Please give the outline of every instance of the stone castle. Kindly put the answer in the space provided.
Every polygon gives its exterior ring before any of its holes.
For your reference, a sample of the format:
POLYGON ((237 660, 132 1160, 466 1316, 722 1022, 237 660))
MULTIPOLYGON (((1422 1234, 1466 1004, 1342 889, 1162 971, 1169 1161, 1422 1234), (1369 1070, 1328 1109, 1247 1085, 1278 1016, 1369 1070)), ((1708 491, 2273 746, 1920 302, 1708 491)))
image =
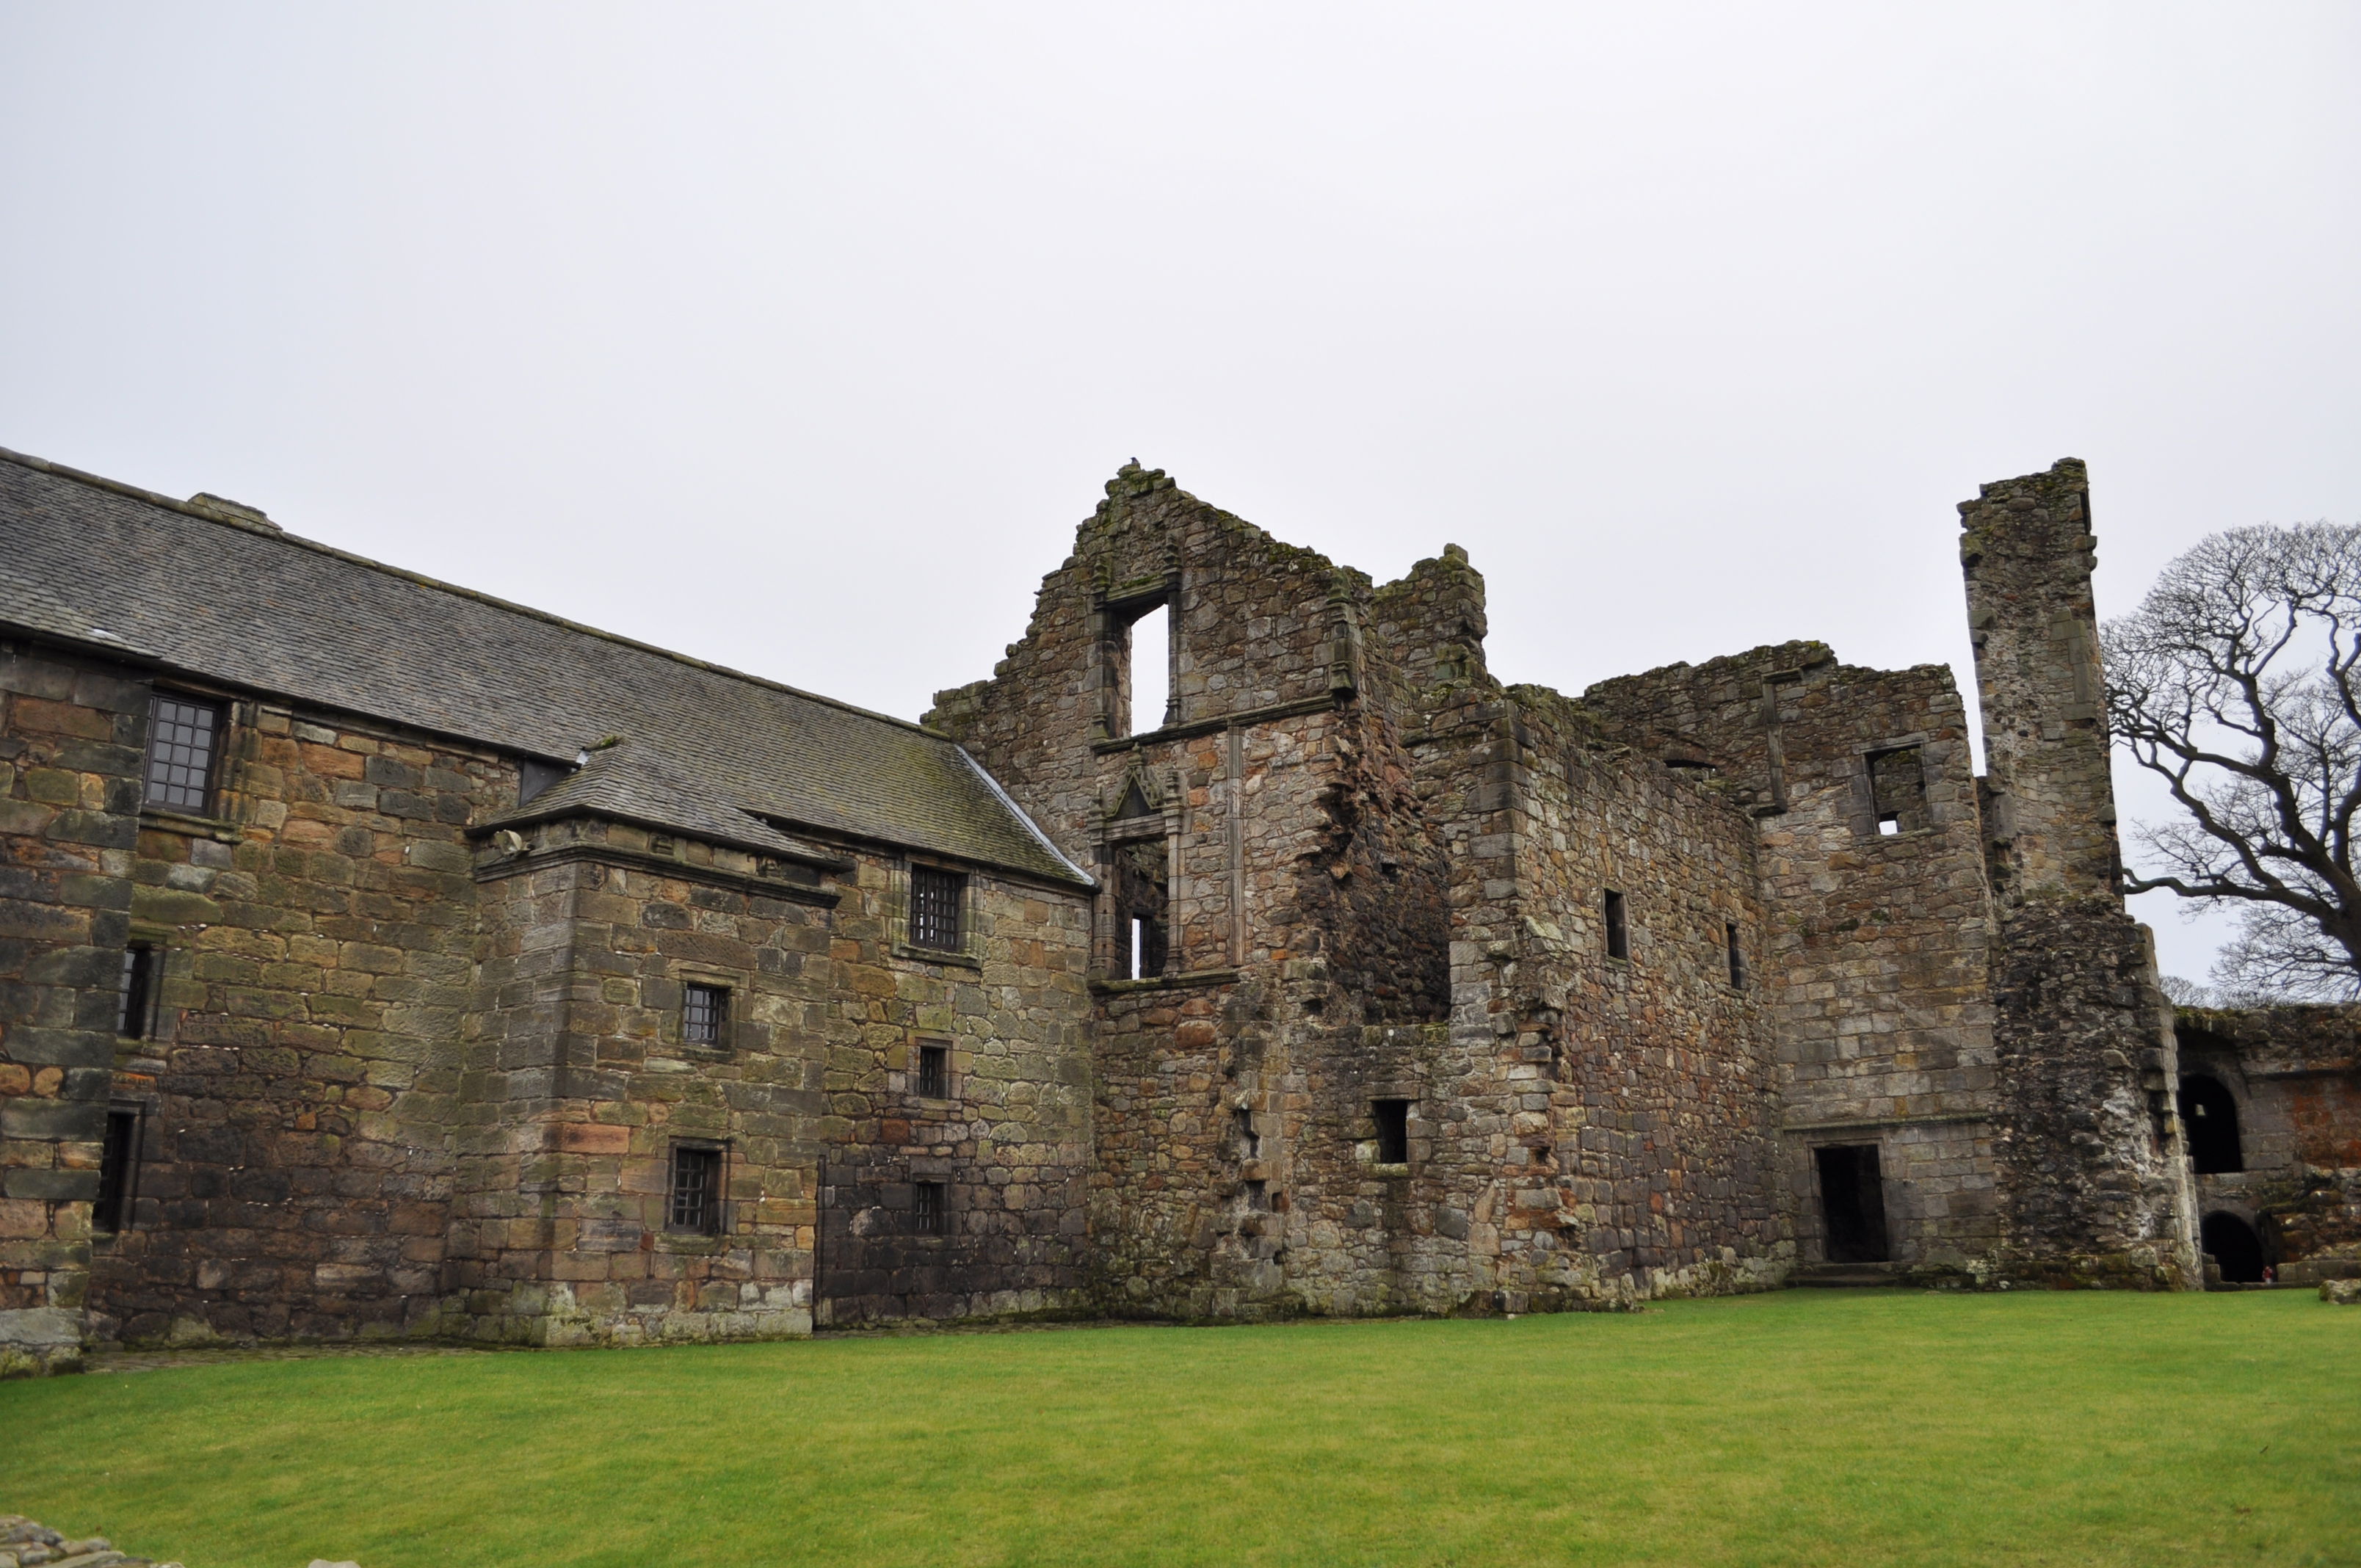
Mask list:
POLYGON ((1586 1309, 1828 1278, 2172 1288, 2280 1270, 2361 1271, 2361 1028, 2340 1008, 2175 1016, 2120 895, 2082 464, 1986 486, 1959 510, 1988 766, 1980 777, 1949 669, 1861 670, 1804 641, 1605 682, 1575 698, 1488 674, 1484 582, 1456 546, 1381 586, 1126 466, 990 679, 944 692, 914 726, 296 539, 254 510, 205 494, 182 501, 0 452, 0 1357, 14 1371, 71 1366, 89 1344, 422 1335, 552 1345, 784 1336, 830 1325, 1024 1315, 1211 1319, 1586 1309), (1134 711, 1134 626, 1159 609, 1169 625, 1163 711, 1134 711))

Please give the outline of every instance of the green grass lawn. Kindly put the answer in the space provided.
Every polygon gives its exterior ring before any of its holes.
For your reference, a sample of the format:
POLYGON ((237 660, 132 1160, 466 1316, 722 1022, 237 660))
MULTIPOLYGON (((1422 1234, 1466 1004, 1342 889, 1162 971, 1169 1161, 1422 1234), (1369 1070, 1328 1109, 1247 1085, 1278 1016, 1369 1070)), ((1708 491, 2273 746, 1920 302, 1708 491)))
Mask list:
POLYGON ((252 1363, 0 1385, 0 1508, 200 1568, 296 1568, 314 1556, 403 1565, 715 1564, 2361 1563, 2361 1314, 2298 1293, 1945 1295, 1819 1291, 1675 1304, 1646 1313, 1217 1329, 1111 1328, 644 1351, 252 1363))

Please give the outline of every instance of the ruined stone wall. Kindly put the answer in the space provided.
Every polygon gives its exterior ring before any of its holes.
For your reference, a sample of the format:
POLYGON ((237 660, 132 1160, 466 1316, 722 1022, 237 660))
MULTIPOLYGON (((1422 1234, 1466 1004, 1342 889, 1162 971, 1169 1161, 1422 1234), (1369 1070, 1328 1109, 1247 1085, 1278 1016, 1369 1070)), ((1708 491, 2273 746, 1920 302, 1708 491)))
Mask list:
POLYGON ((2230 1212, 2257 1231, 2266 1256, 2284 1279, 2302 1281, 2308 1274, 2361 1272, 2361 1009, 2348 1004, 2246 1009, 2180 1009, 2175 1023, 2183 1080, 2203 1074, 2228 1090, 2235 1103, 2243 1170, 2198 1175, 2198 1213, 2230 1212))
POLYGON ((456 1044, 471 994, 478 932, 464 830, 472 814, 513 801, 517 773, 509 760, 368 723, 245 699, 232 703, 214 818, 146 811, 132 879, 134 930, 161 949, 163 975, 151 1037, 124 1047, 115 1093, 142 1107, 145 1137, 129 1224, 101 1251, 93 1299, 94 1337, 129 1341, 343 1337, 433 1332, 437 1324, 458 1094, 456 1044))
POLYGON ((0 643, 0 1376, 77 1367, 92 1252, 92 1223, 115 1044, 121 965, 131 916, 130 865, 137 829, 138 771, 148 707, 145 683, 130 671, 15 643, 0 643))
POLYGON ((1453 1172, 1438 1216, 1453 1231, 1465 1226, 1477 1270, 1469 1283, 1497 1291, 1502 1307, 1583 1305, 1769 1284, 1793 1255, 1779 1189, 1773 1059, 1761 982, 1767 938, 1751 825, 1717 790, 1612 743, 1590 718, 1554 693, 1521 686, 1488 703, 1477 693, 1434 718, 1423 761, 1455 845, 1454 1080, 1438 1085, 1429 1177, 1453 1172), (1609 954, 1604 907, 1607 891, 1620 893, 1629 958, 1609 954), (1735 926, 1743 966, 1734 978, 1729 954, 1735 926))
POLYGON ((2194 1194, 2174 1098, 2180 1076, 2170 1008, 2158 988, 2148 933, 2126 914, 2116 883, 2118 855, 2091 575, 2095 566, 2086 472, 2070 458, 2043 473, 1982 486, 1978 499, 1961 503, 1961 551, 1983 714, 1987 762, 1985 833, 2000 927, 1993 966, 2000 1116, 1996 1145, 2006 1266, 2017 1275, 2072 1284, 2090 1280, 2171 1288, 2196 1283, 2194 1194))
POLYGON ((1945 666, 1883 672, 1842 665, 1822 643, 1796 642, 1602 683, 1583 697, 1635 743, 1718 784, 1757 818, 1762 895, 1769 905, 1763 977, 1775 1034, 1785 1135, 1784 1171, 1806 1260, 1828 1256, 1815 1151, 1825 1145, 1872 1145, 1879 1150, 1886 1231, 1893 1259, 1920 1268, 1959 1268, 1989 1257, 1998 1243, 1991 1123, 1996 1085, 1990 971, 1993 924, 1964 707, 1945 666))

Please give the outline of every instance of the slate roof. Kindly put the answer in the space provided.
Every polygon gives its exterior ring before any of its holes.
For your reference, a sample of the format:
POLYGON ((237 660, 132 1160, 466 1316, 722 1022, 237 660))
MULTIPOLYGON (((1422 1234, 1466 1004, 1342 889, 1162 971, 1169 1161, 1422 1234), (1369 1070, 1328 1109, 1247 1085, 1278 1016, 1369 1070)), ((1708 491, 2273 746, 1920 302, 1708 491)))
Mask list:
POLYGON ((516 753, 566 762, 609 735, 624 739, 503 821, 587 808, 758 849, 811 852, 774 823, 877 840, 1076 885, 1089 883, 953 741, 920 727, 643 645, 285 534, 271 524, 155 495, 0 449, 0 623, 137 657, 226 684, 390 720, 516 753))

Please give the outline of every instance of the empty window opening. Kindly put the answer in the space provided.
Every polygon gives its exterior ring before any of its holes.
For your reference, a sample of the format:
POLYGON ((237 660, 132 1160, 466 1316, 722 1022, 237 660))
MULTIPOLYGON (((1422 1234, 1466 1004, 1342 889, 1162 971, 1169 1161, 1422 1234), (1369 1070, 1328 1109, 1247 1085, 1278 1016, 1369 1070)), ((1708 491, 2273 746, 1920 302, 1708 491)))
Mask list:
POLYGON ((950 1068, 950 1049, 946 1045, 921 1045, 918 1048, 917 1091, 920 1097, 940 1099, 949 1097, 950 1068))
POLYGON ((1170 619, 1169 606, 1160 604, 1133 621, 1128 630, 1128 696, 1130 704, 1127 732, 1143 733, 1162 728, 1167 720, 1170 694, 1170 619))
POLYGON ((962 948, 962 911, 967 877, 962 873, 928 866, 914 866, 911 871, 911 905, 909 942, 914 946, 946 951, 958 951, 962 948))
POLYGON ((1748 977, 1739 927, 1734 923, 1728 923, 1725 927, 1729 982, 1733 989, 1743 990, 1748 977))
POLYGON ((159 692, 152 694, 145 770, 145 806, 204 816, 210 807, 215 762, 219 748, 222 709, 216 705, 159 692))
POLYGON ((2220 1081, 2202 1073, 2183 1076, 2180 1094, 2180 1111, 2193 1167, 2197 1174, 2235 1173, 2244 1170, 2236 1101, 2220 1081))
POLYGON ((1630 953, 1626 900, 1623 893, 1609 889, 1605 892, 1604 900, 1607 953, 1610 959, 1629 960, 1630 953))
POLYGON ((1115 852, 1115 893, 1118 944, 1117 967, 1123 978, 1140 980, 1164 974, 1168 959, 1167 911, 1169 894, 1168 853, 1163 839, 1126 843, 1115 852))
POLYGON ((1827 1262, 1839 1264, 1881 1262, 1890 1259, 1878 1146, 1827 1146, 1815 1150, 1823 1212, 1827 1262))
POLYGON ((137 1162, 142 1113, 137 1108, 117 1106, 108 1110, 102 1148, 99 1190, 91 1223, 97 1232, 115 1233, 128 1228, 136 1190, 137 1162))
POLYGON ((2225 1283, 2261 1283, 2266 1260, 2260 1241, 2254 1230, 2238 1217, 2223 1212, 2206 1215, 2201 1223, 2202 1250, 2214 1260, 2225 1283))
POLYGON ((1258 1158, 1260 1152, 1260 1137, 1254 1126, 1254 1113, 1250 1109, 1237 1108, 1233 1112, 1235 1127, 1237 1135, 1243 1157, 1247 1159, 1258 1158))
POLYGON ((723 1150, 718 1146, 682 1144, 674 1146, 667 1211, 667 1229, 676 1233, 710 1235, 721 1233, 721 1186, 723 1150))
POLYGON ((940 1181, 918 1181, 914 1184, 914 1230, 920 1234, 939 1235, 946 1233, 947 1183, 940 1181))
POLYGON ((1924 773, 1919 746, 1909 746, 1869 753, 1867 758, 1877 830, 1881 835, 1893 835, 1927 826, 1924 773))
POLYGON ((1371 1102, 1371 1113, 1377 1134, 1377 1161, 1381 1164, 1399 1165, 1407 1164, 1410 1158, 1408 1124, 1411 1101, 1397 1099, 1383 1099, 1371 1102))
POLYGON ((148 943, 131 943, 124 953, 120 980, 117 1034, 125 1038, 149 1038, 159 954, 156 948, 148 943))
POLYGON ((1269 1207, 1267 1181, 1260 1179, 1251 1179, 1243 1183, 1243 1197, 1246 1209, 1258 1212, 1268 1211, 1269 1207))
POLYGON ((707 983, 690 983, 685 986, 682 1038, 688 1044, 718 1047, 725 1042, 727 1035, 730 994, 727 988, 707 983))

